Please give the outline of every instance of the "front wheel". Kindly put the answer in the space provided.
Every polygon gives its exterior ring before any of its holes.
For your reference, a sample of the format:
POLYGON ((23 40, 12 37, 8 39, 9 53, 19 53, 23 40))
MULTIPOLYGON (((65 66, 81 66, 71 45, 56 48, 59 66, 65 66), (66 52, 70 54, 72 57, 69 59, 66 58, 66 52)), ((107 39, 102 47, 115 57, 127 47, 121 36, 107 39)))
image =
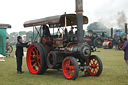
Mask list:
POLYGON ((65 77, 66 78, 70 80, 75 80, 77 78, 79 71, 79 67, 77 61, 74 57, 66 57, 63 62, 62 67, 63 73, 65 77))
POLYGON ((103 65, 101 60, 98 56, 94 55, 90 56, 88 60, 87 65, 91 67, 87 69, 88 73, 92 76, 98 76, 102 73, 103 67, 103 65))

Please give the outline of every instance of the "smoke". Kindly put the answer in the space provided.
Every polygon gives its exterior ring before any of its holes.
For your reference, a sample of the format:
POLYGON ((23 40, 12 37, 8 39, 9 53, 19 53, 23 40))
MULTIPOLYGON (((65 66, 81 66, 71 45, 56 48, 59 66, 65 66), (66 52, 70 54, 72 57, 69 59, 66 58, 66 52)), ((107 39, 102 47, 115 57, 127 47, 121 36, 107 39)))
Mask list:
MULTIPOLYGON (((105 14, 104 15, 102 15, 98 18, 98 20, 96 21, 103 23, 107 28, 121 29, 124 30, 125 26, 124 26, 127 21, 127 19, 128 19, 126 15, 127 12, 126 11, 116 11, 111 13, 111 14, 108 14, 106 17, 105 14), (126 13, 125 12, 126 12, 126 13), (101 16, 102 16, 102 17, 101 16)), ((98 15, 99 16, 99 15, 98 15)))
POLYGON ((90 24, 87 28, 87 30, 107 30, 108 28, 106 26, 105 27, 103 23, 99 22, 94 22, 90 24))
POLYGON ((124 11, 121 11, 116 14, 118 14, 117 23, 118 27, 122 29, 124 29, 124 24, 126 23, 126 19, 127 19, 124 11))

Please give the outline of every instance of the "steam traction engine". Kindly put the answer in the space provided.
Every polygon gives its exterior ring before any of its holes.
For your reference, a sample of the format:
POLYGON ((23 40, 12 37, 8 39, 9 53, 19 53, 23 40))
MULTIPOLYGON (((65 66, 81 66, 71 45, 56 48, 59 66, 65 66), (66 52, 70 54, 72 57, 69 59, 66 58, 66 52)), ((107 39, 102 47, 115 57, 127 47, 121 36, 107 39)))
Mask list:
POLYGON ((83 41, 83 24, 87 24, 88 23, 88 19, 87 17, 82 15, 82 11, 78 11, 78 9, 77 8, 76 14, 67 14, 56 16, 48 17, 40 19, 28 21, 24 23, 24 27, 32 27, 36 29, 38 34, 40 37, 40 39, 38 43, 34 43, 29 46, 27 53, 27 58, 26 56, 27 61, 27 65, 29 70, 32 74, 43 74, 48 69, 62 69, 65 78, 73 80, 77 78, 79 71, 80 70, 84 72, 88 72, 91 76, 99 76, 102 72, 102 67, 103 69, 102 63, 99 57, 95 55, 91 55, 91 50, 90 46, 83 41), (69 32, 68 34, 67 27, 71 26, 75 26, 73 25, 77 25, 77 30, 75 33, 69 32), (54 33, 50 33, 51 30, 54 33), (38 27, 37 29, 37 26, 40 26, 40 28, 38 27))
POLYGON ((111 28, 111 38, 109 38, 105 40, 104 41, 102 47, 105 49, 112 49, 114 45, 113 36, 113 28, 111 28))
POLYGON ((88 44, 93 47, 102 48, 103 40, 104 42, 104 36, 105 38, 104 33, 107 31, 105 30, 88 30, 88 34, 89 33, 93 34, 90 36, 85 36, 85 39, 88 44), (101 34, 102 32, 102 35, 98 36, 99 32, 101 34))

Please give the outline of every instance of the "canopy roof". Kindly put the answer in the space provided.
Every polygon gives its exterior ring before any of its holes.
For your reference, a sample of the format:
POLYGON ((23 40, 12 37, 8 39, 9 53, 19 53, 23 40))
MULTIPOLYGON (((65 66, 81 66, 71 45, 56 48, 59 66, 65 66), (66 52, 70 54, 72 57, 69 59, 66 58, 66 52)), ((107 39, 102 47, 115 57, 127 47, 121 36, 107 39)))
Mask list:
MULTIPOLYGON (((66 15, 67 26, 76 25, 77 25, 76 14, 63 14, 65 15, 60 15, 48 17, 34 20, 27 21, 24 23, 24 27, 29 27, 42 25, 49 24, 50 27, 53 27, 54 24, 54 27, 61 27, 65 26, 65 17, 66 15)), ((83 24, 87 24, 88 22, 88 18, 85 16, 83 16, 83 24)))
POLYGON ((9 24, 0 24, 0 28, 11 28, 11 25, 9 24))

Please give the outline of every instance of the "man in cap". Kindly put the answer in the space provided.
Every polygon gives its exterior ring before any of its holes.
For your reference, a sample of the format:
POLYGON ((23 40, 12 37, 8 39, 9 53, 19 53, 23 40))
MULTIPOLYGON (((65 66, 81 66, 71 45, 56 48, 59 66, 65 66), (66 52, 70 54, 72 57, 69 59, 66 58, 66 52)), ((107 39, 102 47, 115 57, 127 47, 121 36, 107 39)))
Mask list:
POLYGON ((23 73, 22 68, 22 63, 23 51, 23 47, 28 47, 30 45, 30 41, 26 43, 22 43, 22 37, 20 36, 17 37, 16 51, 15 53, 16 55, 17 68, 17 72, 18 74, 22 74, 23 73))

